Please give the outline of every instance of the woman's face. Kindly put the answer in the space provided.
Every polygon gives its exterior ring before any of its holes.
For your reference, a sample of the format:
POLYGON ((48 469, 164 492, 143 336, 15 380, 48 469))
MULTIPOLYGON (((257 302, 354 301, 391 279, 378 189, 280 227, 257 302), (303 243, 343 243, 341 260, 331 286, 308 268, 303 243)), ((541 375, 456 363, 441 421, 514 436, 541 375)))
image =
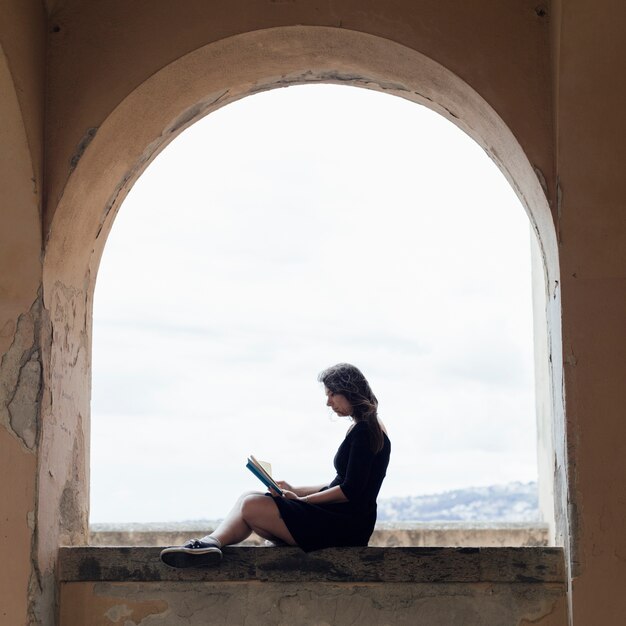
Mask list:
POLYGON ((341 416, 350 416, 352 413, 352 406, 345 396, 338 393, 334 393, 327 389, 326 390, 327 401, 326 403, 334 412, 341 416))

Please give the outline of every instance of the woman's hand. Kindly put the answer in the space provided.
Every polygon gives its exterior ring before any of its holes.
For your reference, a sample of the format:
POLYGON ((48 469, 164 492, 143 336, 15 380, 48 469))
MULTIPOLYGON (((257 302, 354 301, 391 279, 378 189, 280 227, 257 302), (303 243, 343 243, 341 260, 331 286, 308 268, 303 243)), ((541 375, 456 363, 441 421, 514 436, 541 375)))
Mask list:
POLYGON ((295 491, 295 488, 285 481, 276 481, 277 485, 283 490, 295 491))
POLYGON ((282 492, 282 496, 276 490, 271 487, 268 488, 272 496, 275 497, 283 497, 287 499, 299 499, 299 496, 291 490, 284 487, 289 484, 282 481, 277 481, 277 483, 281 488, 282 492))

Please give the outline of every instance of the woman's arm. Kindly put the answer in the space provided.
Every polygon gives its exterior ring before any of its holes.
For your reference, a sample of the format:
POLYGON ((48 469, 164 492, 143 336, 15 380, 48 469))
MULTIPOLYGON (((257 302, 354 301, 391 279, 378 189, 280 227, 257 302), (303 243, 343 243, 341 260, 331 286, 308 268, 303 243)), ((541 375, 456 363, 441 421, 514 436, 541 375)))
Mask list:
POLYGON ((318 504, 338 502, 347 502, 348 500, 340 486, 336 486, 328 489, 300 497, 299 499, 311 504, 318 504))
POLYGON ((284 481, 277 481, 278 486, 282 488, 281 489, 290 491, 300 497, 308 496, 309 495, 318 492, 326 487, 328 487, 328 483, 323 484, 315 486, 311 486, 295 487, 291 486, 288 482, 284 481))
MULTIPOLYGON (((318 504, 338 502, 347 502, 348 499, 343 492, 340 486, 336 486, 325 490, 316 492, 309 495, 300 496, 294 491, 286 489, 283 489, 283 494, 286 499, 297 499, 312 504, 318 504)), ((278 494, 270 488, 272 495, 278 497, 278 494)))

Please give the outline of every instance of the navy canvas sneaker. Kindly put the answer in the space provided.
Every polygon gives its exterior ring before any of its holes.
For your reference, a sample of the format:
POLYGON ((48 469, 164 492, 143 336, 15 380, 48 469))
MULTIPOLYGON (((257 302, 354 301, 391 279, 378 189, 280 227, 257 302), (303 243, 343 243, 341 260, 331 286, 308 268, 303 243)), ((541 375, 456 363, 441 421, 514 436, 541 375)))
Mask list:
POLYGON ((160 558, 166 565, 177 568, 202 567, 213 565, 219 563, 222 558, 222 552, 215 544, 197 539, 192 539, 181 546, 174 546, 166 548, 160 553, 160 558))

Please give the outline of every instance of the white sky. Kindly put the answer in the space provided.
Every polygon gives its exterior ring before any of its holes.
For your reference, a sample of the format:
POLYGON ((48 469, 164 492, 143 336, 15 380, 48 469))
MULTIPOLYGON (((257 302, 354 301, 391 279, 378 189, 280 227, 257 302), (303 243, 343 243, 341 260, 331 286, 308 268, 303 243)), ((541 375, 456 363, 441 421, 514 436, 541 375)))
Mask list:
POLYGON ((238 492, 261 487, 244 466, 248 453, 273 462, 274 474, 295 484, 323 483, 335 477, 331 461, 349 423, 330 414, 316 373, 337 361, 350 361, 362 369, 376 394, 392 441, 392 460, 380 497, 424 494, 461 487, 536 480, 536 439, 533 386, 529 221, 510 186, 479 146, 456 127, 428 109, 390 95, 342 86, 310 85, 257 94, 218 110, 182 134, 158 157, 132 189, 117 218, 105 250, 97 282, 94 315, 91 489, 91 521, 168 521, 223 517, 238 492))

